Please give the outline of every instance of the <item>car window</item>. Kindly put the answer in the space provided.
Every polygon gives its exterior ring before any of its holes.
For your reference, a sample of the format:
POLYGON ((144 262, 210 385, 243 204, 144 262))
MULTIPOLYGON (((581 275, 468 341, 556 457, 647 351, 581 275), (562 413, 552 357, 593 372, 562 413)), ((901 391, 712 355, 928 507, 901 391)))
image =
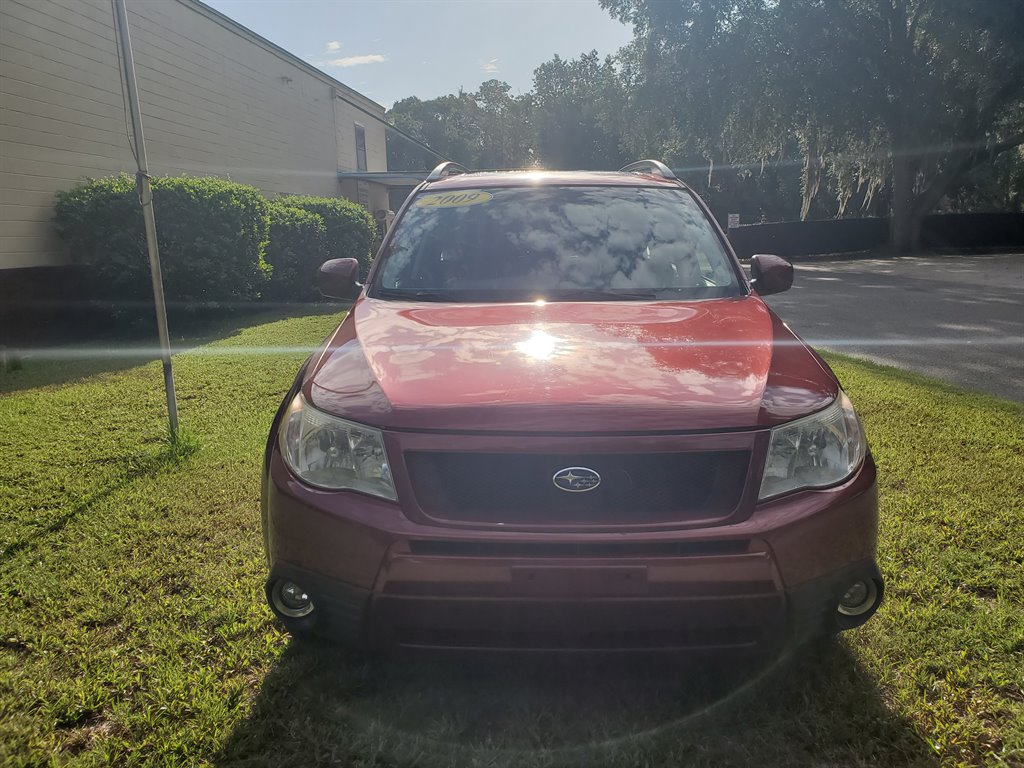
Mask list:
POLYGON ((554 186, 466 190, 422 194, 413 200, 396 227, 370 295, 387 298, 391 291, 441 292, 446 300, 508 300, 592 298, 594 292, 638 298, 710 298, 740 294, 741 288, 730 258, 700 207, 686 190, 648 187, 559 187, 554 186))

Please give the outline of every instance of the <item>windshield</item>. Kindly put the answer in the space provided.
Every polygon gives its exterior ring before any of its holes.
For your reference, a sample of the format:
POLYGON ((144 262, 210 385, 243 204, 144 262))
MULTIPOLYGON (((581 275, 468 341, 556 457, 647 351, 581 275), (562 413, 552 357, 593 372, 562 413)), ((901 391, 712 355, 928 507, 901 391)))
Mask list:
POLYGON ((370 294, 375 297, 454 301, 689 299, 740 295, 741 288, 729 257, 704 214, 689 192, 681 189, 646 187, 550 187, 483 188, 423 194, 415 198, 397 226, 370 294))

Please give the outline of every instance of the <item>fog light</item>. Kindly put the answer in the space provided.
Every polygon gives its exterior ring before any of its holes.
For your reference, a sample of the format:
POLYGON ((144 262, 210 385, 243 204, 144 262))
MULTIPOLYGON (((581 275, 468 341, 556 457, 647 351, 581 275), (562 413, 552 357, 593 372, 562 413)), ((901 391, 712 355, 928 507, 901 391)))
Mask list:
POLYGON ((275 607, 282 615, 293 618, 304 617, 313 611, 314 606, 308 594, 298 585, 289 581, 279 581, 274 584, 272 592, 272 599, 275 607))
POLYGON ((839 601, 838 609, 839 613, 849 616, 859 616, 872 609, 877 599, 878 592, 874 581, 870 579, 866 581, 857 581, 850 585, 839 601))

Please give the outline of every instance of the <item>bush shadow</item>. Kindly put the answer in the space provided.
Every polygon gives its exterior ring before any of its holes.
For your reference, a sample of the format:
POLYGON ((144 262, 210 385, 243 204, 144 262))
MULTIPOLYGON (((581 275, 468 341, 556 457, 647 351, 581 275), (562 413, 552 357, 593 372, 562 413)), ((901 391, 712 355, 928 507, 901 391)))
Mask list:
POLYGON ((372 765, 377 766, 527 766, 836 765, 937 766, 935 754, 906 721, 889 712, 869 675, 841 642, 788 653, 772 661, 719 656, 698 661, 611 657, 546 658, 373 659, 352 654, 330 644, 309 641, 291 644, 264 681, 247 719, 236 728, 214 762, 220 766, 372 765))

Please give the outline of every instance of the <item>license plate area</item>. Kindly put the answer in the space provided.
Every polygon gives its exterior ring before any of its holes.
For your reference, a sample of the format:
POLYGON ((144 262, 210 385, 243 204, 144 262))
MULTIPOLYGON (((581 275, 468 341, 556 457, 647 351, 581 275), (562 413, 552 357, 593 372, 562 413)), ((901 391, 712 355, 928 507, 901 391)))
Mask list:
POLYGON ((560 566, 514 566, 511 570, 511 585, 513 592, 521 595, 558 597, 577 596, 597 596, 610 597, 644 595, 648 591, 647 566, 568 567, 560 566))

